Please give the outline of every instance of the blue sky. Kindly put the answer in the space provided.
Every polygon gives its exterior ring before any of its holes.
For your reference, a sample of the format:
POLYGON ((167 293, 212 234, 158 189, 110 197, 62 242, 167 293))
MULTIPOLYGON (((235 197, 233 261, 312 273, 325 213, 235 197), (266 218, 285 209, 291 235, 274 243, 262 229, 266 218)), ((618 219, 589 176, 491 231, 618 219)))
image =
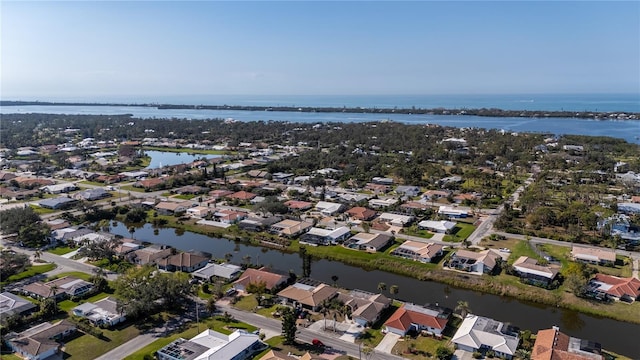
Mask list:
POLYGON ((366 2, 156 2, 152 1, 104 2, 45 2, 1 1, 1 95, 3 99, 34 98, 195 95, 212 94, 310 94, 494 94, 517 93, 640 93, 640 2, 584 2, 505 2, 366 2))

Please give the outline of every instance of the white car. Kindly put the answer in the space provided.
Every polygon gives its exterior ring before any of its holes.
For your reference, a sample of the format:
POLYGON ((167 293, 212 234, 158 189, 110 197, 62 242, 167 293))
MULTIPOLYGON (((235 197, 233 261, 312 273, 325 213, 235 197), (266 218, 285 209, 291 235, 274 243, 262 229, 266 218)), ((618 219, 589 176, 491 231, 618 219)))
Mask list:
POLYGON ((507 248, 500 248, 499 250, 500 252, 511 253, 511 250, 507 248))

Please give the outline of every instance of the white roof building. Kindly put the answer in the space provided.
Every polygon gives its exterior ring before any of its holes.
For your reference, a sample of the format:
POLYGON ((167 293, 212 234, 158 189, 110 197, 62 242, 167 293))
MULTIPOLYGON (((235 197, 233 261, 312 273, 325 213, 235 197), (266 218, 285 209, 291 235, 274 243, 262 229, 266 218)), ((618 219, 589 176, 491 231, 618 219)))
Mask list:
POLYGON ((455 222, 447 221, 440 221, 426 220, 418 223, 418 227, 421 228, 440 233, 447 233, 457 226, 455 222))
POLYGON ((329 202, 321 201, 317 203, 315 208, 323 214, 323 215, 330 216, 342 211, 343 207, 343 205, 339 203, 335 203, 329 202))
POLYGON ((157 354, 159 360, 232 360, 246 359, 258 351, 265 348, 265 344, 260 341, 258 335, 252 334, 242 330, 237 330, 228 336, 213 330, 207 329, 190 340, 180 338, 159 350, 157 354))
POLYGON ((218 277, 223 278, 229 280, 233 280, 237 278, 241 275, 243 271, 241 267, 233 264, 227 263, 220 264, 210 263, 203 268, 195 271, 192 274, 192 276, 203 279, 209 280, 213 277, 218 277))
POLYGON ((481 348, 487 348, 493 350, 497 356, 503 356, 510 358, 515 354, 519 341, 517 332, 508 331, 503 323, 489 318, 482 317, 475 315, 468 315, 463 321, 461 325, 451 340, 457 347, 470 352, 476 351, 481 348))
POLYGON ((383 221, 395 226, 398 226, 403 227, 408 224, 410 223, 414 220, 413 216, 404 215, 389 213, 383 213, 379 215, 378 220, 383 221))

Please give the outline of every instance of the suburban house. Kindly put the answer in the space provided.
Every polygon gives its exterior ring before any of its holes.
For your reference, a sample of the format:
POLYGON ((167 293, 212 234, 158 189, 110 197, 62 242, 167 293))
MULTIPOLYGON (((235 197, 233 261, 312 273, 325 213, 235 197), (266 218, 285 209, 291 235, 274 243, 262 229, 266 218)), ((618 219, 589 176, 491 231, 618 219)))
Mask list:
POLYGON ((36 305, 31 302, 13 294, 9 292, 2 292, 0 295, 0 321, 3 322, 9 317, 16 315, 22 315, 27 314, 31 312, 36 309, 36 305))
POLYGON ((325 229, 313 227, 307 232, 300 236, 300 243, 303 243, 313 245, 326 245, 342 243, 344 240, 348 239, 351 235, 349 228, 343 226, 336 229, 325 229))
POLYGON ((360 290, 354 290, 344 293, 340 292, 338 295, 338 300, 351 309, 351 318, 358 324, 364 327, 370 326, 376 323, 380 318, 383 312, 391 305, 392 301, 388 298, 381 294, 376 294, 360 290))
POLYGON ((84 280, 71 276, 64 276, 64 277, 50 281, 44 284, 53 289, 57 288, 61 292, 65 293, 68 297, 75 297, 82 296, 89 292, 93 289, 93 284, 84 280))
POLYGON ((584 262, 592 264, 603 265, 607 265, 611 266, 615 264, 616 259, 616 255, 615 250, 611 249, 600 248, 579 246, 572 246, 571 257, 576 261, 584 262))
POLYGON ((426 220, 420 222, 417 224, 420 229, 426 230, 438 233, 449 233, 455 228, 456 224, 455 222, 447 221, 440 221, 426 220))
POLYGON ((247 202, 256 197, 257 195, 253 193, 245 191, 239 191, 237 192, 236 192, 226 196, 228 198, 247 202))
POLYGON ((214 200, 216 200, 227 196, 233 194, 233 192, 225 189, 216 189, 218 190, 213 190, 208 193, 210 197, 214 200))
POLYGON ((125 315, 117 309, 117 302, 114 298, 108 297, 94 303, 88 302, 75 307, 72 311, 74 315, 86 318, 95 326, 105 326, 110 327, 125 321, 126 319, 125 315))
POLYGON ((212 281, 215 279, 222 279, 226 281, 231 281, 235 280, 241 276, 242 272, 242 267, 228 263, 216 264, 218 263, 209 263, 204 267, 196 271, 192 272, 192 277, 200 279, 204 281, 212 281))
POLYGON ((364 186, 364 190, 372 192, 375 194, 384 194, 388 193, 391 189, 391 186, 387 185, 371 183, 367 183, 365 187, 364 186))
POLYGON ((378 221, 387 223, 394 226, 403 227, 413 222, 415 218, 413 216, 397 214, 389 213, 385 212, 380 214, 377 219, 378 221))
POLYGON ((554 326, 550 329, 539 330, 531 353, 531 360, 604 360, 605 358, 602 354, 601 344, 595 342, 571 337, 559 331, 559 328, 554 326))
POLYGON ((23 358, 31 360, 41 360, 46 359, 54 355, 59 354, 61 346, 60 341, 77 331, 75 325, 65 320, 62 320, 54 324, 47 322, 34 326, 20 333, 11 333, 6 336, 5 342, 11 350, 23 358))
POLYGON ((448 267, 459 270, 465 271, 476 274, 491 273, 498 262, 502 260, 501 254, 491 249, 478 252, 460 249, 453 254, 449 261, 448 267))
POLYGON ((537 260, 526 256, 521 256, 512 264, 513 268, 519 275, 522 280, 533 285, 543 286, 547 286, 554 280, 558 273, 558 269, 547 266, 543 266, 538 264, 537 260))
POLYGON ((227 224, 234 224, 248 217, 248 214, 245 212, 238 211, 226 209, 222 209, 215 212, 213 216, 215 220, 227 224))
POLYGON ((94 188, 90 189, 86 189, 75 194, 73 194, 73 198, 78 200, 93 201, 102 199, 111 196, 110 193, 101 188, 94 188))
POLYGON ((37 204, 41 207, 55 210, 64 209, 70 207, 77 202, 77 200, 69 197, 61 196, 61 197, 45 199, 38 202, 37 204))
POLYGON ((207 215, 211 213, 211 209, 209 207, 203 206, 198 206, 194 207, 191 207, 187 209, 186 210, 187 215, 188 215, 194 218, 203 218, 207 216, 207 215))
POLYGON ((469 193, 464 193, 456 195, 453 199, 455 203, 459 204, 465 202, 465 201, 470 202, 475 202, 478 198, 479 197, 475 194, 469 193))
POLYGON ((284 284, 289 280, 289 276, 275 273, 270 271, 263 267, 260 269, 248 268, 237 280, 232 283, 235 290, 242 291, 246 291, 246 287, 250 284, 254 284, 264 282, 266 290, 271 292, 284 284))
POLYGON ((408 201, 400 205, 400 209, 404 212, 410 214, 412 214, 416 212, 426 211, 426 210, 431 207, 427 204, 423 202, 419 201, 408 201))
POLYGON ((425 307, 409 303, 405 303, 391 315, 384 325, 386 330, 389 332, 403 336, 411 331, 420 332, 424 331, 436 336, 441 336, 449 320, 451 314, 450 310, 441 308, 436 306, 427 306, 425 307))
POLYGON ((326 216, 333 216, 334 214, 342 212, 344 208, 344 205, 337 203, 323 201, 319 201, 314 208, 322 214, 326 216))
POLYGON ((443 198, 447 198, 451 193, 451 192, 443 190, 428 190, 421 196, 424 198, 432 201, 437 200, 443 198))
POLYGON ((131 239, 123 239, 121 243, 114 249, 117 256, 123 256, 131 252, 136 250, 141 249, 144 247, 142 244, 135 241, 131 239))
POLYGON ((385 185, 392 185, 394 184, 394 180, 392 178, 378 177, 373 177, 372 180, 373 183, 385 185))
POLYGON ((374 208, 383 208, 391 206, 397 203, 398 201, 397 199, 393 198, 380 198, 376 199, 370 199, 368 202, 369 206, 370 206, 374 208))
POLYGON ((377 215, 376 211, 363 207, 354 207, 350 209, 345 212, 350 216, 352 220, 358 221, 369 221, 373 219, 377 215))
POLYGON ((36 299, 44 299, 54 297, 58 300, 61 300, 68 297, 75 297, 82 296, 89 292, 93 289, 93 284, 89 282, 70 276, 66 276, 61 278, 50 281, 46 283, 36 282, 25 285, 20 289, 22 293, 36 299))
POLYGON ((589 291, 598 295, 602 298, 611 298, 617 301, 622 301, 632 303, 640 298, 640 280, 632 277, 628 278, 624 278, 598 273, 589 283, 589 291))
POLYGON ((179 271, 189 273, 202 268, 208 263, 209 257, 189 252, 181 252, 165 258, 159 259, 156 263, 159 269, 170 271, 179 271))
POLYGON ((238 227, 243 230, 256 231, 263 231, 270 228, 274 224, 282 221, 282 218, 277 216, 273 216, 268 218, 250 217, 240 221, 238 224, 238 227))
POLYGON ((288 207, 289 211, 295 212, 296 211, 305 211, 310 209, 313 207, 313 203, 304 201, 292 200, 287 201, 283 204, 288 207))
POLYGON ((173 215, 185 212, 189 208, 191 207, 191 203, 187 201, 183 202, 162 201, 155 205, 155 209, 157 210, 159 214, 164 215, 173 215))
POLYGON ((414 197, 418 196, 421 192, 420 188, 417 186, 411 186, 401 185, 396 187, 395 192, 398 194, 410 197, 414 197))
POLYGON ((314 227, 312 223, 298 221, 294 220, 287 219, 271 225, 270 232, 274 234, 285 237, 294 237, 301 234, 305 232, 312 227, 314 227))
POLYGON ((151 245, 151 246, 136 250, 129 254, 131 261, 135 264, 139 265, 154 264, 161 259, 168 257, 172 255, 174 251, 174 249, 165 245, 151 245))
POLYGON ((288 303, 290 303, 295 307, 301 306, 300 307, 313 311, 318 311, 324 301, 329 301, 338 295, 338 289, 320 282, 306 278, 305 278, 277 293, 279 298, 288 303))
POLYGON ((149 178, 151 179, 140 180, 134 183, 133 186, 136 187, 147 189, 152 189, 164 184, 166 180, 164 179, 166 178, 157 177, 159 178, 149 178))
POLYGON ((503 357, 508 359, 512 359, 517 349, 520 340, 517 330, 513 329, 501 322, 488 318, 475 315, 468 315, 463 321, 451 340, 455 344, 457 348, 470 352, 478 351, 484 353, 490 350, 494 352, 496 357, 503 357))
POLYGON ((457 208, 458 207, 444 206, 444 205, 439 207, 438 214, 442 216, 448 217, 450 219, 462 218, 466 218, 468 215, 468 211, 463 209, 457 208))
POLYGON ((362 233, 362 232, 353 236, 344 242, 343 246, 352 249, 360 250, 370 252, 376 252, 381 250, 387 246, 391 240, 391 236, 385 234, 367 233, 362 233))
POLYGON ((251 358, 254 354, 265 349, 268 345, 261 342, 258 335, 241 330, 237 330, 228 335, 223 334, 213 330, 207 329, 189 340, 180 337, 159 350, 155 354, 158 360, 207 360, 211 359, 222 360, 243 360, 251 358))
POLYGON ((425 263, 429 263, 435 258, 442 255, 443 245, 432 243, 427 243, 407 240, 390 253, 394 255, 425 263))
POLYGON ((47 185, 40 188, 41 191, 51 194, 57 194, 66 193, 77 190, 79 188, 73 183, 60 183, 62 184, 57 184, 47 185))

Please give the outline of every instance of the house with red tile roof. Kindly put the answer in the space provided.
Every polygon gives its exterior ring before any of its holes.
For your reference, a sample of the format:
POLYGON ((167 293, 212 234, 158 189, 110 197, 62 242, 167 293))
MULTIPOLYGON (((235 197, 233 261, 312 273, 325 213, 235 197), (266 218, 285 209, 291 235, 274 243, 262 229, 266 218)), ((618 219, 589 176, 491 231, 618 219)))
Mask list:
POLYGON ((246 287, 250 284, 264 282, 266 290, 271 291, 279 287, 288 281, 288 276, 272 272, 263 267, 259 269, 249 268, 233 283, 233 288, 240 291, 246 291, 246 287))
POLYGON ((302 211, 311 209, 313 207, 313 203, 304 201, 292 200, 287 201, 283 204, 288 207, 290 211, 302 211))
POLYGON ((218 199, 233 194, 233 192, 225 189, 216 189, 218 190, 213 190, 209 192, 209 195, 214 199, 218 199))
POLYGON ((531 353, 531 360, 601 360, 605 358, 601 354, 601 344, 571 337, 559 331, 559 328, 554 327, 550 329, 539 330, 536 336, 536 340, 531 353))
POLYGON ((450 318, 451 312, 445 309, 435 306, 430 306, 424 307, 414 304, 406 303, 395 311, 384 324, 386 331, 403 336, 412 331, 420 332, 425 331, 440 337, 450 318))
POLYGON ((203 268, 208 262, 209 258, 202 255, 192 253, 188 252, 183 252, 170 256, 166 258, 159 259, 156 263, 158 268, 169 271, 180 271, 190 273, 199 269, 203 268))
POLYGON ((258 195, 245 191, 239 191, 237 192, 236 192, 226 196, 227 198, 240 200, 243 201, 247 201, 252 199, 256 197, 258 195))
POLYGON ((373 219, 377 215, 376 211, 369 209, 365 207, 354 207, 350 209, 345 212, 354 220, 361 221, 369 221, 373 219))
POLYGON ((138 187, 146 189, 151 189, 161 185, 165 182, 165 178, 149 178, 151 179, 140 180, 133 184, 134 187, 138 187))
POLYGON ((623 278, 599 273, 589 282, 590 289, 597 294, 601 294, 607 297, 631 303, 637 300, 640 296, 640 280, 632 277, 628 278, 623 278))

